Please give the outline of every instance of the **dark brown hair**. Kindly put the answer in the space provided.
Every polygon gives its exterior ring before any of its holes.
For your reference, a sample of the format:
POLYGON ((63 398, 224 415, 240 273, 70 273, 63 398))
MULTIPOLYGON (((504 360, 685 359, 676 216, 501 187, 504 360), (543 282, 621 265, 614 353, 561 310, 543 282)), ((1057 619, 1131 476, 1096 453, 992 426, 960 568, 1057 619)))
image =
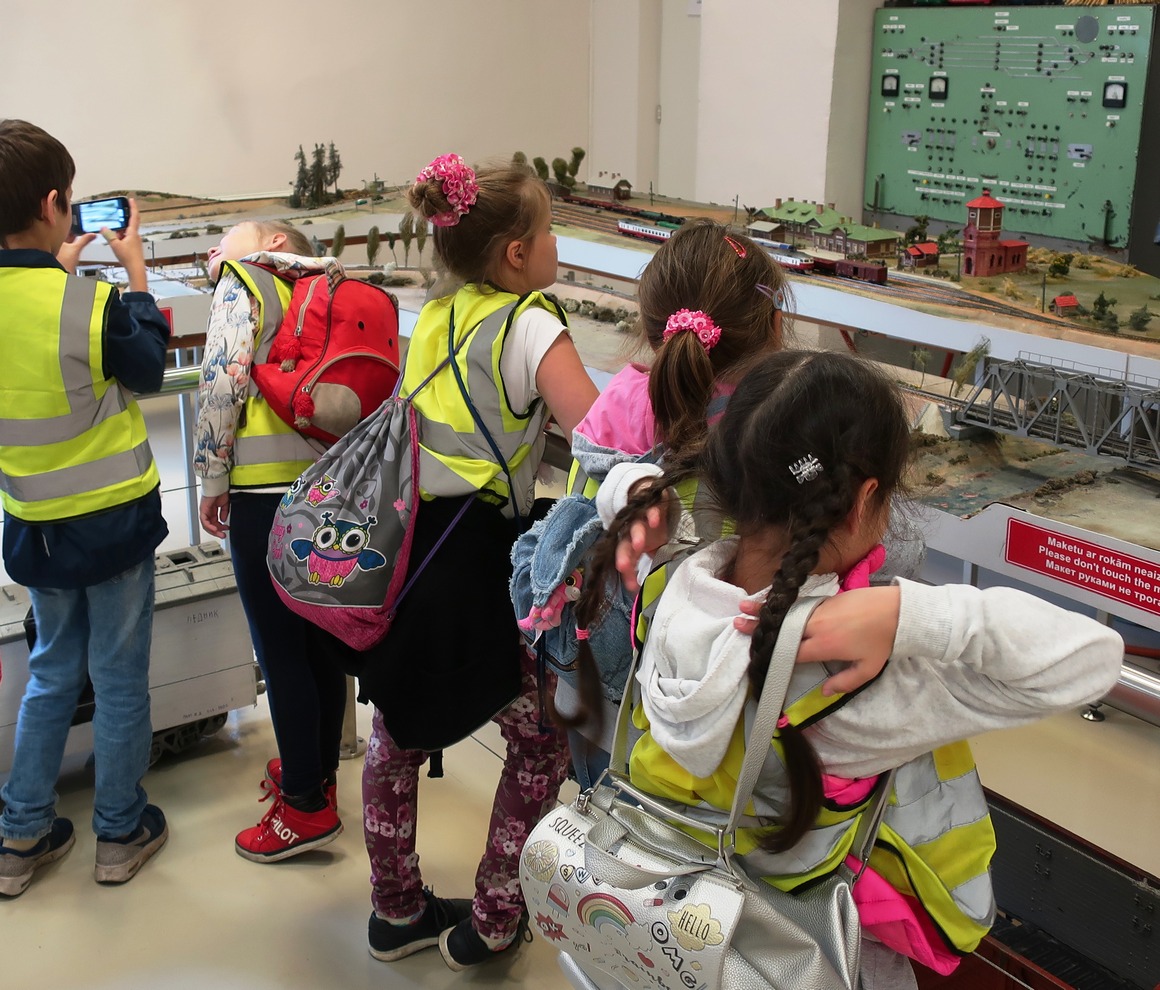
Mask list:
MULTIPOLYGON (((453 278, 462 282, 482 285, 495 278, 504 252, 510 242, 529 238, 550 215, 551 197, 546 185, 530 167, 513 162, 480 166, 475 173, 479 188, 476 201, 454 226, 434 228, 433 238, 435 249, 443 265, 453 278)), ((438 178, 413 183, 407 199, 422 222, 451 209, 438 178)))
MULTIPOLYGON (((743 537, 775 527, 787 534, 789 544, 776 569, 751 642, 749 676, 755 696, 762 691, 781 624, 834 531, 853 511, 862 483, 871 478, 878 480, 873 507, 882 512, 893 493, 905 491, 904 474, 909 458, 909 427, 900 391, 875 365, 845 353, 788 351, 765 354, 740 382, 721 420, 712 429, 694 470, 711 497, 743 537), (808 456, 818 460, 822 472, 800 484, 789 466, 808 456)), ((578 625, 586 626, 598 620, 605 597, 605 582, 614 575, 616 545, 651 507, 668 503, 670 488, 689 474, 679 470, 635 491, 591 553, 582 594, 574 609, 578 625)), ((814 823, 822 801, 820 766, 808 741, 795 726, 778 730, 789 780, 790 809, 778 828, 764 835, 761 846, 775 853, 791 848, 814 823)), ((599 680, 589 644, 580 642, 578 672, 581 683, 599 680)), ((587 705, 594 696, 591 684, 581 689, 581 698, 587 705)))
POLYGON ((39 216, 42 202, 55 189, 58 193, 58 209, 62 211, 67 208, 66 194, 75 176, 75 164, 67 149, 59 141, 37 126, 19 119, 0 119, 0 245, 4 245, 6 237, 26 231, 39 216))
POLYGON ((638 288, 641 333, 656 356, 649 375, 649 397, 656 419, 658 437, 674 455, 693 455, 705 438, 706 410, 718 381, 740 378, 746 366, 765 351, 781 346, 775 327, 775 315, 788 288, 784 272, 762 247, 743 235, 730 233, 726 226, 705 218, 686 221, 656 253, 641 275, 638 288), (721 330, 720 339, 708 352, 693 333, 677 333, 666 342, 663 337, 668 318, 682 308, 706 313, 721 330))
POLYGON ((269 236, 279 233, 286 235, 288 253, 309 257, 313 256, 313 247, 305 235, 297 228, 285 221, 267 220, 250 220, 245 222, 251 223, 256 226, 263 235, 269 236))

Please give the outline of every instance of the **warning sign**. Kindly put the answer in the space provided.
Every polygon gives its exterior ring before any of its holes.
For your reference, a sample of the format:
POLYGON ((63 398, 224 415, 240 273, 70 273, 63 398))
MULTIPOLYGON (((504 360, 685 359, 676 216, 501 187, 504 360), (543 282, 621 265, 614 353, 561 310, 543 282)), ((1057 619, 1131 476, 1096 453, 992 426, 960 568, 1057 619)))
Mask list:
POLYGON ((1005 558, 1007 562, 1062 581, 1125 604, 1160 615, 1160 565, 1155 563, 1068 535, 1063 535, 1012 517, 1008 522, 1005 558))

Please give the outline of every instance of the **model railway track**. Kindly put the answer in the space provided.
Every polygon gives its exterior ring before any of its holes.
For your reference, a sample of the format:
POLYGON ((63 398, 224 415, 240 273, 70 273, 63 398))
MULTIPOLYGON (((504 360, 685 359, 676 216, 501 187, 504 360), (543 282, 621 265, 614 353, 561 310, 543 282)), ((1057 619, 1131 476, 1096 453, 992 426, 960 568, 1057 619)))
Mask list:
POLYGON ((555 222, 570 226, 614 235, 618 234, 617 224, 619 217, 615 214, 603 214, 590 208, 571 205, 556 199, 553 205, 553 218, 555 222))

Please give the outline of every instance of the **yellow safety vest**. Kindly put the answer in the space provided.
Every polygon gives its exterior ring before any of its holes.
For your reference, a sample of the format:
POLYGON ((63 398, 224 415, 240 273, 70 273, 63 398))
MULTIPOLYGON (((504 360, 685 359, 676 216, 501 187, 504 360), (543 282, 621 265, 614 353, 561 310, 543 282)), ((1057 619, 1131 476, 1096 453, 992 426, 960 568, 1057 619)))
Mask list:
MULTIPOLYGON (((884 819, 869 864, 898 890, 918 898, 954 952, 972 952, 991 927, 996 911, 988 866, 996 848, 993 826, 967 741, 941 747, 898 768, 884 819)), ((634 709, 629 734, 631 780, 646 791, 694 807, 711 818, 728 813, 744 758, 746 741, 755 707, 752 700, 736 726, 722 763, 709 778, 695 778, 676 763, 653 739, 634 681, 634 709)), ((851 807, 824 804, 812 829, 789 852, 768 854, 758 844, 762 828, 738 829, 737 852, 748 873, 788 891, 835 871, 850 852, 861 815, 870 802, 871 797, 851 807)), ((820 691, 828 673, 816 663, 796 667, 783 708, 789 723, 803 729, 825 717, 855 695, 824 696, 820 691)), ((768 796, 788 794, 782 746, 776 732, 747 814, 773 819, 785 809, 771 804, 768 796)), ((642 586, 639 618, 634 634, 641 649, 668 576, 688 554, 656 568, 642 586)), ((712 846, 708 833, 695 836, 712 846)))
MULTIPOLYGON (((231 488, 240 489, 288 485, 316 461, 321 451, 274 412, 258 390, 251 377, 249 388, 236 428, 230 482, 231 488)), ((223 266, 232 269, 258 303, 258 318, 251 367, 265 362, 292 295, 292 284, 258 266, 228 260, 223 266)))
POLYGON ((104 372, 104 319, 113 287, 96 279, 76 278, 56 268, 0 268, 0 297, 4 298, 7 334, 0 336, 0 365, 5 380, 0 392, 0 498, 7 513, 26 522, 55 522, 112 509, 143 497, 159 485, 159 474, 150 449, 143 415, 129 391, 104 372))
MULTIPOLYGON (((528 508, 545 442, 543 431, 550 411, 539 398, 526 410, 512 409, 499 367, 508 332, 516 318, 531 307, 545 308, 567 326, 565 311, 539 291, 520 296, 499 290, 483 291, 469 284, 452 296, 430 302, 422 309, 408 347, 400 395, 410 395, 448 357, 451 323, 454 319, 456 365, 470 399, 509 468, 521 513, 528 508)), ((481 497, 502 506, 509 502, 510 483, 465 399, 450 364, 417 392, 414 405, 419 414, 420 484, 424 497, 455 497, 479 491, 481 497)))

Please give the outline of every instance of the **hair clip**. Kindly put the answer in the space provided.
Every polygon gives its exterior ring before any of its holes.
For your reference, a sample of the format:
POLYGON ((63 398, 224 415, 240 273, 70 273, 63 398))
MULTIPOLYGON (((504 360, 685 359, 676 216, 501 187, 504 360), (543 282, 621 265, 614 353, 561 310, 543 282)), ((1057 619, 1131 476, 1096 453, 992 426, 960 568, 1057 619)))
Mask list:
POLYGON ((758 292, 765 296, 774 302, 776 308, 781 311, 784 307, 784 294, 782 290, 775 290, 770 287, 763 284, 759 284, 754 287, 758 292))
POLYGON ((738 256, 738 257, 743 259, 747 257, 747 250, 742 245, 729 235, 724 235, 724 240, 731 246, 738 256))
POLYGON ((675 335, 683 331, 690 331, 694 333, 707 352, 720 340, 721 330, 707 314, 702 311, 692 311, 685 308, 674 313, 668 319, 661 339, 666 342, 675 335))
POLYGON ((812 453, 789 465, 789 469, 799 484, 813 480, 819 476, 823 470, 821 463, 812 453))

